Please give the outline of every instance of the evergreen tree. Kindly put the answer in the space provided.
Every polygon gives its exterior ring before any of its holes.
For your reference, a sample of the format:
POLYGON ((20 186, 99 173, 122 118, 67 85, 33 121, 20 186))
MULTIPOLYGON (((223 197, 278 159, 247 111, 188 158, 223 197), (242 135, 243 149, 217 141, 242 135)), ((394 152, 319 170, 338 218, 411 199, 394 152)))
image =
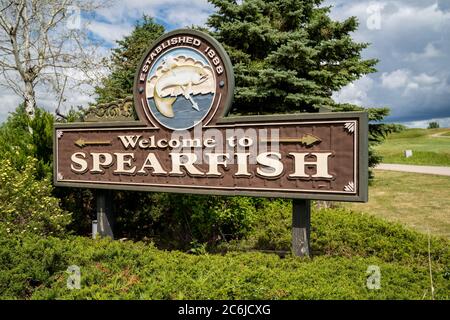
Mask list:
MULTIPOLYGON (((360 52, 370 44, 355 42, 349 34, 357 30, 358 24, 356 17, 351 17, 341 22, 332 20, 329 16, 331 7, 319 7, 323 0, 244 0, 239 3, 234 0, 209 0, 216 8, 216 12, 208 18, 207 25, 213 30, 212 35, 223 44, 230 57, 234 67, 236 87, 232 112, 238 114, 259 114, 305 112, 316 112, 322 107, 336 111, 356 111, 365 109, 356 105, 336 103, 332 98, 332 93, 365 75, 375 72, 376 59, 362 59, 360 52)), ((372 147, 382 142, 389 131, 389 127, 379 123, 390 111, 386 108, 369 108, 369 118, 372 122, 369 129, 369 165, 374 166, 381 161, 381 157, 376 155, 372 147)))
POLYGON ((238 113, 309 112, 314 112, 321 106, 331 106, 335 104, 331 97, 332 93, 364 75, 375 71, 376 59, 362 60, 361 51, 367 47, 368 43, 355 43, 349 34, 356 30, 358 25, 356 18, 351 17, 342 22, 334 21, 328 16, 330 7, 318 7, 322 0, 245 0, 240 4, 233 0, 209 0, 216 6, 217 12, 211 15, 207 23, 214 30, 213 35, 226 47, 235 69, 236 87, 234 107, 238 113))
POLYGON ((10 115, 4 123, 0 125, 0 159, 9 159, 13 167, 17 170, 24 168, 30 157, 36 159, 35 169, 36 179, 50 178, 52 174, 52 168, 53 154, 52 150, 53 144, 53 123, 55 119, 53 115, 41 108, 36 109, 34 118, 30 119, 26 111, 25 105, 21 104, 10 115), (33 129, 30 132, 29 128, 33 129))
POLYGON ((132 95, 133 89, 134 76, 139 63, 144 53, 155 40, 164 33, 164 27, 154 21, 154 19, 144 14, 141 21, 137 22, 131 34, 116 42, 118 46, 112 50, 112 54, 110 59, 107 63, 111 72, 109 76, 104 79, 101 86, 97 87, 95 91, 98 95, 97 103, 108 103, 121 98, 132 95))
POLYGON ((430 129, 436 129, 440 127, 438 122, 431 122, 429 123, 427 128, 430 129))

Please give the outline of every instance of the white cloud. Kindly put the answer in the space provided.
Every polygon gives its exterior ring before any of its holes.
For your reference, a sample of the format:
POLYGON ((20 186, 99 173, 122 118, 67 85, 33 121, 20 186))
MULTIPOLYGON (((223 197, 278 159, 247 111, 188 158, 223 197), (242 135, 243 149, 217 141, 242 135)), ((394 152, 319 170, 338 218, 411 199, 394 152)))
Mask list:
POLYGON ((417 76, 414 76, 413 79, 419 86, 431 86, 435 84, 439 83, 440 79, 434 76, 431 76, 425 73, 422 73, 417 76))
POLYGON ((404 89, 401 95, 405 95, 411 93, 410 90, 422 89, 420 90, 438 89, 437 84, 441 82, 439 78, 436 76, 429 75, 425 73, 421 73, 417 75, 413 75, 413 72, 410 70, 403 69, 399 69, 390 73, 386 72, 382 73, 381 78, 381 86, 388 89, 392 90, 399 89, 404 89))
MULTIPOLYGON (((374 84, 364 93, 368 98, 356 100, 371 102, 370 106, 388 106, 391 110, 391 116, 386 120, 397 121, 430 119, 450 116, 450 37, 448 31, 450 27, 450 11, 448 6, 443 5, 444 1, 428 0, 390 0, 379 1, 365 0, 361 1, 351 0, 328 0, 323 5, 332 5, 331 14, 334 19, 343 20, 351 16, 356 16, 360 23, 358 30, 351 35, 357 41, 370 43, 369 47, 363 51, 363 58, 377 58, 381 61, 376 67, 379 72, 369 75, 374 84), (380 21, 379 28, 370 28, 371 24, 366 23, 373 18, 375 6, 370 7, 371 4, 378 4, 380 21)), ((342 90, 341 96, 351 95, 351 91, 359 98, 363 94, 357 90, 358 84, 353 87, 347 87, 342 90)))
POLYGON ((198 7, 192 7, 179 7, 178 10, 171 10, 167 12, 164 16, 167 22, 178 27, 184 27, 194 25, 203 25, 206 21, 210 13, 210 10, 203 10, 198 7))
POLYGON ((149 1, 133 0, 127 1, 117 1, 114 5, 98 10, 97 13, 105 20, 112 24, 119 25, 140 19, 144 13, 153 17, 158 21, 164 23, 172 28, 176 28, 193 25, 204 25, 208 16, 213 10, 213 6, 206 0, 190 0, 189 2, 182 0, 155 0, 149 1))
POLYGON ((123 23, 119 25, 113 23, 109 23, 94 21, 92 21, 87 27, 90 31, 109 43, 113 43, 118 40, 131 33, 133 26, 127 23, 123 23))
POLYGON ((448 118, 436 118, 424 120, 417 121, 405 122, 403 124, 408 127, 413 128, 427 128, 429 123, 432 122, 438 122, 440 127, 443 128, 450 128, 450 117, 446 117, 448 118))
POLYGON ((407 86, 409 81, 410 73, 408 70, 400 69, 394 71, 390 73, 386 72, 382 73, 381 78, 382 86, 386 88, 391 89, 403 88, 407 86))
POLYGON ((398 10, 392 14, 383 14, 385 27, 391 29, 401 29, 407 26, 415 30, 419 28, 428 28, 434 31, 442 32, 442 28, 449 23, 446 20, 450 18, 450 13, 445 12, 440 10, 437 3, 426 6, 426 1, 423 2, 426 7, 420 7, 412 5, 408 5, 407 1, 391 1, 396 6, 398 10))
POLYGON ((343 103, 348 103, 365 106, 369 105, 372 103, 368 97, 368 93, 373 86, 374 82, 369 76, 365 76, 360 79, 344 87, 339 91, 333 93, 333 98, 336 102, 343 103))
MULTIPOLYGON (((65 100, 62 104, 60 110, 63 114, 71 108, 79 106, 86 107, 91 103, 95 102, 93 89, 91 86, 83 85, 72 88, 67 86, 65 93, 65 100)), ((58 96, 54 93, 48 90, 46 86, 41 85, 36 87, 36 97, 38 102, 38 106, 43 108, 50 112, 55 112, 58 105, 58 96)))
MULTIPOLYGON (((72 107, 82 106, 86 107, 90 103, 94 103, 94 94, 92 86, 83 86, 73 88, 67 87, 65 93, 65 101, 62 105, 62 112, 69 110, 72 107)), ((16 94, 10 89, 0 86, 0 97, 2 101, 0 108, 0 123, 4 122, 8 117, 10 113, 14 111, 24 99, 16 94)), ((43 108, 51 112, 55 112, 58 102, 58 98, 55 93, 49 90, 48 86, 40 85, 35 86, 36 94, 36 99, 38 106, 43 108)))
POLYGON ((436 58, 439 57, 444 56, 444 53, 437 48, 435 46, 433 43, 428 43, 422 52, 417 53, 413 52, 407 55, 405 59, 408 61, 412 61, 414 62, 423 60, 428 59, 436 58))

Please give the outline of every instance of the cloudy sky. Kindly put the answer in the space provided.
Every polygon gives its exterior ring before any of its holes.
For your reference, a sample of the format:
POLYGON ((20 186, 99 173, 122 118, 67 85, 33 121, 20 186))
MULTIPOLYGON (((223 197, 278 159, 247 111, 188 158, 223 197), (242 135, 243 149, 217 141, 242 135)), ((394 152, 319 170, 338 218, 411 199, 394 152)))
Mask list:
POLYGON ((377 58, 381 60, 377 66, 378 72, 365 77, 335 93, 335 98, 339 101, 347 101, 366 106, 388 106, 391 110, 390 121, 406 123, 411 126, 425 126, 432 119, 438 119, 442 126, 450 126, 450 0, 366 1, 330 0, 325 2, 334 6, 332 10, 332 17, 339 20, 351 15, 358 16, 360 24, 359 30, 353 36, 358 41, 372 43, 364 52, 363 56, 367 58, 377 58))
MULTIPOLYGON (((429 121, 436 120, 443 126, 450 126, 450 0, 407 0, 385 1, 335 0, 325 0, 324 4, 333 6, 331 14, 334 19, 342 20, 350 16, 357 16, 361 27, 353 35, 356 40, 362 42, 370 42, 371 46, 363 52, 364 58, 377 58, 381 60, 377 66, 378 72, 365 77, 335 93, 334 98, 341 102, 349 102, 369 107, 379 107, 386 106, 391 109, 391 115, 386 121, 403 123, 415 127, 425 127, 429 121)), ((206 0, 130 0, 126 1, 116 1, 111 5, 97 11, 94 18, 89 21, 88 28, 94 37, 102 42, 102 51, 106 55, 117 40, 130 33, 136 20, 140 18, 144 13, 152 16, 169 30, 194 24, 203 24, 214 9, 206 0)), ((15 109, 20 100, 16 95, 2 88, 0 92, 1 105, 0 112, 0 122, 4 120, 9 112, 15 109)), ((70 105, 85 105, 93 99, 86 91, 80 92, 73 90, 67 100, 70 105)), ((49 96, 44 88, 38 88, 38 103, 53 111, 56 105, 53 97, 49 96)))

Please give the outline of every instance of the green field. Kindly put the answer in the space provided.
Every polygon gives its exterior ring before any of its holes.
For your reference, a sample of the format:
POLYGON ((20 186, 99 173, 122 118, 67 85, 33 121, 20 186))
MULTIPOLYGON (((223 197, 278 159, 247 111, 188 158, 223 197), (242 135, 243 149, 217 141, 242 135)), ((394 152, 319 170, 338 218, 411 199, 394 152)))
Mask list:
POLYGON ((434 235, 439 235, 450 239, 450 177, 446 176, 429 175, 421 174, 379 170, 375 170, 375 178, 372 184, 369 188, 369 203, 347 203, 344 206, 353 210, 365 212, 381 217, 389 221, 398 222, 425 233, 429 231, 434 235))
POLYGON ((425 165, 450 166, 450 128, 442 128, 440 129, 408 129, 398 133, 394 133, 388 136, 387 140, 381 145, 377 146, 376 149, 383 157, 383 163, 395 163, 404 164, 425 165), (413 156, 408 158, 404 157, 404 150, 413 150, 413 156))

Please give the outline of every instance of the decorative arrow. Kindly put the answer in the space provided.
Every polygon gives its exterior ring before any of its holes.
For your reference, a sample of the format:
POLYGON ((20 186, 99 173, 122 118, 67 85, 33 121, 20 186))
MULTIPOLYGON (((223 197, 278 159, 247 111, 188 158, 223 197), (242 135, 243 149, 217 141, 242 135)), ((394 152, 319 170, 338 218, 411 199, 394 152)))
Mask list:
POLYGON ((89 145, 110 145, 111 143, 111 141, 89 141, 82 139, 84 138, 80 138, 74 142, 78 147, 82 148, 89 145))
POLYGON ((260 141, 265 142, 270 142, 289 143, 300 143, 305 145, 306 146, 310 146, 318 142, 320 143, 321 139, 315 136, 310 134, 306 134, 300 138, 291 138, 271 139, 263 139, 260 141))
POLYGON ((200 111, 199 108, 199 107, 196 101, 195 102, 190 94, 188 94, 188 99, 191 103, 192 104, 192 108, 196 110, 196 111, 200 111))

